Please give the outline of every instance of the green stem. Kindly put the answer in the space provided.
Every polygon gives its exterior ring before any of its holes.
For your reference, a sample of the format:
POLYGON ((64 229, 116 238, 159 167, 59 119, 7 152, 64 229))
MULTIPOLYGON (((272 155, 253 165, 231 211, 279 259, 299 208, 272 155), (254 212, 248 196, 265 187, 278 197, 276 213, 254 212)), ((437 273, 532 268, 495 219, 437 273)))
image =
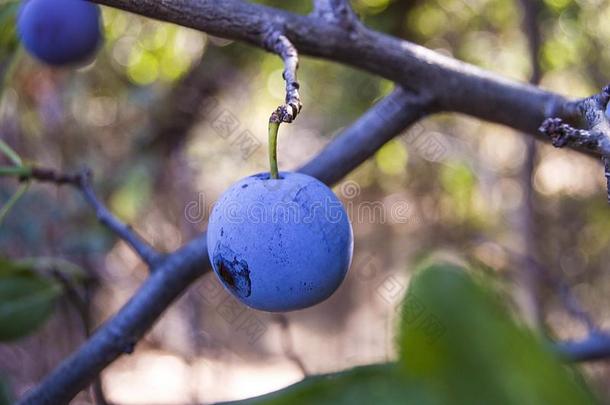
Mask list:
POLYGON ((13 166, 9 167, 0 167, 0 177, 14 176, 17 177, 27 177, 31 176, 32 172, 31 168, 27 166, 13 166))
POLYGON ((272 179, 279 179, 277 160, 277 139, 280 123, 270 120, 269 125, 269 155, 270 171, 270 175, 272 179))
POLYGON ((19 200, 27 191, 29 187, 29 182, 21 185, 17 191, 13 195, 0 209, 0 226, 6 216, 10 212, 13 207, 19 200))
POLYGON ((1 139, 0 140, 0 152, 7 156, 8 159, 14 164, 18 166, 22 166, 22 161, 19 155, 7 144, 1 139))

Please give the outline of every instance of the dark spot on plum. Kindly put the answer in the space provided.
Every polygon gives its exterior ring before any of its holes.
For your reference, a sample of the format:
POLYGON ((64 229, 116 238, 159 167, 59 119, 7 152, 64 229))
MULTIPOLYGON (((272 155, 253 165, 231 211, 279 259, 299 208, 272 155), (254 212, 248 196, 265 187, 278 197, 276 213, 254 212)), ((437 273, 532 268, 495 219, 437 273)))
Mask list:
POLYGON ((246 261, 238 259, 236 255, 232 250, 225 246, 218 244, 215 250, 214 259, 214 266, 223 283, 237 295, 243 298, 251 295, 251 286, 250 271, 246 261))
POLYGON ((244 184, 240 187, 243 189, 248 187, 248 184, 244 184))
POLYGON ((224 230, 221 226, 220 235, 221 237, 224 236, 224 230))

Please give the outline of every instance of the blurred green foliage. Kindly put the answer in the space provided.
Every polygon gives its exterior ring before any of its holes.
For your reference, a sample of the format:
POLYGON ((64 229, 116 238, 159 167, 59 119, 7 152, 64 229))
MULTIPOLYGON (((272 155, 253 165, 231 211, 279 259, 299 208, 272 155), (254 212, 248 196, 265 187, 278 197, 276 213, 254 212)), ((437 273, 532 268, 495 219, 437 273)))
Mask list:
POLYGON ((152 180, 149 176, 145 168, 140 166, 133 169, 126 173, 123 181, 119 188, 114 191, 110 201, 110 206, 114 213, 124 220, 130 222, 134 221, 139 213, 146 204, 152 193, 152 180))
POLYGON ((17 1, 2 1, 0 4, 0 61, 3 61, 14 53, 18 46, 19 42, 16 31, 16 23, 15 25, 16 14, 19 4, 17 1))
POLYGON ((474 281, 464 269, 449 265, 432 265, 416 272, 412 278, 403 309, 403 321, 400 331, 401 364, 405 372, 445 398, 445 403, 470 404, 474 403, 505 404, 589 404, 596 402, 586 389, 577 382, 565 366, 540 341, 538 337, 514 320, 496 294, 491 292, 488 286, 474 281))
POLYGON ((61 285, 51 279, 37 275, 31 263, 10 261, 3 258, 0 262, 0 341, 8 341, 18 339, 31 333, 41 325, 51 314, 55 301, 62 293, 63 289, 61 285))
POLYGON ((106 48, 113 50, 116 61, 124 67, 128 78, 136 85, 147 85, 157 81, 172 82, 183 76, 191 65, 194 57, 201 52, 201 36, 185 30, 170 24, 161 24, 144 20, 134 20, 121 11, 104 8, 104 12, 106 48))
POLYGON ((477 281, 462 268, 447 264, 428 264, 415 273, 402 306, 401 326, 397 343, 400 349, 400 361, 396 364, 367 366, 331 375, 312 377, 281 391, 250 400, 243 403, 286 404, 351 404, 355 403, 432 405, 441 404, 557 404, 574 405, 598 403, 595 399, 575 377, 574 372, 561 363, 537 337, 517 323, 480 275, 477 281))

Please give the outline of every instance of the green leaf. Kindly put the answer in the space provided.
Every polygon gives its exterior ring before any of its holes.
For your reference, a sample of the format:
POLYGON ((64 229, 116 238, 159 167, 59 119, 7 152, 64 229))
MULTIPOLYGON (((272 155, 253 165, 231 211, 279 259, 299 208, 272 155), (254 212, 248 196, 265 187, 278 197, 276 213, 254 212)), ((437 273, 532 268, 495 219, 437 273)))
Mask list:
POLYGON ((29 263, 21 261, 16 260, 12 260, 0 257, 0 280, 7 277, 21 275, 30 277, 35 275, 34 267, 29 263))
POLYGON ((540 340, 529 331, 515 322, 488 286, 471 278, 464 269, 451 265, 432 265, 418 271, 411 281, 403 306, 402 321, 399 338, 402 369, 412 378, 420 380, 432 391, 442 393, 449 402, 459 404, 483 403, 488 404, 592 404, 596 402, 592 395, 574 379, 569 369, 544 347, 540 340))
POLYGON ((27 270, 20 273, 9 274, 19 268, 11 268, 6 275, 0 276, 0 341, 8 341, 17 339, 25 336, 37 329, 48 317, 58 296, 63 292, 60 285, 48 279, 32 274, 27 270))
POLYGON ((0 4, 0 56, 4 58, 14 53, 18 46, 19 41, 16 30, 16 18, 19 6, 19 2, 15 1, 11 1, 0 4))
POLYGON ((36 257, 13 260, 0 257, 0 278, 12 275, 32 276, 37 274, 44 275, 51 270, 59 272, 64 276, 74 281, 82 281, 88 277, 88 273, 81 267, 69 261, 62 258, 50 257, 36 257))
POLYGON ((81 267, 65 259, 56 257, 36 257, 32 258, 19 259, 18 263, 20 266, 43 270, 54 270, 61 273, 64 276, 75 281, 81 281, 85 279, 90 275, 81 267))
POLYGON ((288 405, 311 404, 327 405, 376 404, 389 404, 440 405, 438 398, 434 399, 430 393, 425 392, 416 384, 405 377, 397 366, 392 364, 359 367, 339 373, 311 377, 277 392, 242 401, 232 402, 232 404, 246 404, 288 405))

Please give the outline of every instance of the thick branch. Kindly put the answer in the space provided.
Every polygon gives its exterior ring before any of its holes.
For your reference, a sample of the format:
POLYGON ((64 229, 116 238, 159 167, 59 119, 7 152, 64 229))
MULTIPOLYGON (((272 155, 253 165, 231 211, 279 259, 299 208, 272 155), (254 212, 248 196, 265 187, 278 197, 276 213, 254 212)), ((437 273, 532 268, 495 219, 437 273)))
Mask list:
POLYGON ((17 176, 22 180, 35 180, 41 182, 47 182, 54 183, 58 185, 68 184, 80 190, 87 203, 93 208, 99 221, 127 243, 141 258, 146 263, 151 266, 159 259, 160 254, 149 245, 142 239, 127 225, 114 216, 97 197, 94 191, 91 183, 92 175, 90 171, 86 170, 80 173, 74 174, 64 174, 51 169, 36 167, 16 167, 7 169, 12 169, 12 175, 17 176))
POLYGON ((436 110, 454 111, 502 124, 539 136, 537 129, 546 117, 554 115, 568 120, 575 111, 565 108, 566 99, 559 95, 541 90, 535 86, 515 82, 473 66, 439 54, 420 46, 370 30, 363 26, 351 31, 334 22, 322 19, 315 15, 303 16, 256 4, 237 0, 180 0, 160 2, 156 0, 93 0, 98 3, 200 30, 214 35, 243 41, 264 48, 266 36, 272 23, 274 27, 280 27, 281 31, 302 54, 312 55, 347 64, 377 74, 411 89, 421 90, 428 89, 434 96, 434 106, 436 110))
POLYGON ((337 182, 348 173, 357 167, 388 141, 429 112, 431 100, 427 95, 415 94, 409 91, 398 88, 391 94, 380 101, 372 108, 363 115, 315 157, 299 171, 320 179, 329 185, 337 182))
MULTIPOLYGON (((157 263, 152 274, 124 307, 73 354, 22 399, 20 404, 53 405, 67 404, 77 393, 86 388, 101 371, 123 353, 131 352, 136 342, 144 336, 167 307, 199 277, 210 269, 205 234, 199 237, 157 263)), ((303 173, 315 176, 329 185, 336 182, 369 157, 386 141, 397 135, 420 118, 427 109, 426 100, 400 90, 396 91, 377 104, 337 138, 329 144, 325 150, 301 169, 303 173)))

